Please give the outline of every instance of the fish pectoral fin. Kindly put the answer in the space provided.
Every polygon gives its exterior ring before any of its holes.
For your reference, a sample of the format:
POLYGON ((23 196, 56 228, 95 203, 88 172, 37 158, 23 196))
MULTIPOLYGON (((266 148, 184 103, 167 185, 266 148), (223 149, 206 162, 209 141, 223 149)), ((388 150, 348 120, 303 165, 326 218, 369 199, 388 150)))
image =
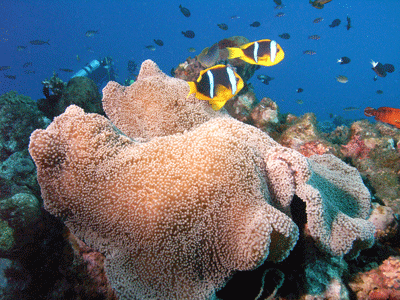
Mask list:
POLYGON ((232 59, 241 57, 243 56, 243 52, 242 49, 238 48, 232 48, 228 47, 226 48, 228 51, 228 59, 232 59))
POLYGON ((221 109, 225 104, 228 101, 226 100, 220 100, 216 101, 213 99, 211 100, 209 100, 209 102, 211 105, 212 109, 216 111, 221 109))
POLYGON ((188 98, 191 94, 195 94, 197 92, 197 88, 195 82, 188 82, 190 89, 189 93, 187 97, 188 98))

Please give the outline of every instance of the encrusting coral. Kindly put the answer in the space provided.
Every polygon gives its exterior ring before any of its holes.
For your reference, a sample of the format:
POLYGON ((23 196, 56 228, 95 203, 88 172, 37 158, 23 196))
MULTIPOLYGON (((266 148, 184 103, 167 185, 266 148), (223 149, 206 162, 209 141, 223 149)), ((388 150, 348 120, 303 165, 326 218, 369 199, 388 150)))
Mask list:
POLYGON ((36 130, 31 136, 29 151, 36 164, 45 207, 50 213, 63 218, 71 231, 91 246, 105 254, 106 274, 121 299, 211 299, 216 290, 222 287, 228 277, 236 271, 254 269, 267 260, 278 262, 287 257, 298 239, 298 227, 291 218, 290 205, 295 194, 305 202, 310 235, 322 249, 333 255, 356 254, 373 243, 374 226, 366 220, 370 204, 369 194, 358 173, 331 155, 307 158, 295 151, 281 146, 257 128, 242 123, 221 112, 214 113, 207 103, 193 97, 186 99, 188 88, 182 80, 170 78, 161 72, 153 62, 145 60, 136 83, 124 89, 115 83, 109 83, 104 92, 104 110, 114 123, 97 114, 86 114, 79 107, 71 106, 45 130, 36 130))

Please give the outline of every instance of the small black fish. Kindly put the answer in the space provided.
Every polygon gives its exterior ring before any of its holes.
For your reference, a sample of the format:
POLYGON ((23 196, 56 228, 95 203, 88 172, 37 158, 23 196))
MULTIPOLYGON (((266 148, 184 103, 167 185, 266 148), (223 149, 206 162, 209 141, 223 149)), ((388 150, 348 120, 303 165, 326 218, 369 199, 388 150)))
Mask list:
POLYGON ((163 46, 164 44, 164 42, 162 40, 158 39, 154 39, 155 44, 157 44, 159 46, 163 46))
POLYGON ((380 95, 384 93, 383 92, 382 90, 377 90, 376 93, 380 95))
POLYGON ((92 37, 99 32, 97 31, 99 30, 88 30, 85 34, 86 37, 92 37))
POLYGON ((195 33, 191 30, 188 30, 184 32, 183 30, 182 33, 185 37, 189 38, 193 38, 195 37, 195 33))
POLYGON ((384 67, 382 63, 371 60, 372 68, 377 75, 377 76, 381 77, 385 77, 387 74, 384 67))
POLYGON ((36 45, 41 45, 46 44, 51 45, 49 44, 49 40, 47 41, 37 40, 33 40, 29 42, 31 43, 29 44, 36 45))
POLYGON ((191 13, 190 13, 189 9, 186 8, 181 5, 179 5, 180 10, 185 17, 190 17, 191 13))
POLYGON ((65 72, 70 73, 75 72, 73 70, 66 68, 59 68, 59 70, 65 72))
POLYGON ((24 46, 17 46, 17 49, 18 51, 22 51, 28 47, 24 46))
POLYGON ((32 66, 32 62, 27 62, 23 64, 23 68, 28 68, 26 67, 32 66))
POLYGON ((0 71, 2 71, 7 70, 12 68, 9 66, 0 66, 0 71))
POLYGON ((16 76, 14 75, 4 75, 6 78, 14 80, 16 79, 16 76))
POLYGON ((281 37, 279 38, 286 39, 290 39, 290 34, 288 33, 284 33, 277 36, 281 37))
POLYGON ((228 30, 228 25, 224 23, 219 23, 221 24, 217 24, 218 27, 223 30, 228 30))
POLYGON ((274 17, 281 17, 285 16, 285 13, 281 12, 280 12, 274 17))
POLYGON ((346 57, 342 57, 336 61, 338 62, 336 63, 344 64, 348 64, 351 60, 350 58, 346 57))
POLYGON ((274 2, 277 6, 282 5, 282 1, 280 0, 273 0, 274 2))
POLYGON ((351 20, 349 16, 347 16, 347 26, 346 27, 348 31, 352 26, 351 25, 351 20))
POLYGON ((24 70, 24 73, 27 74, 35 74, 35 71, 33 70, 24 70))
POLYGON ((298 93, 304 92, 303 91, 303 89, 301 88, 299 88, 295 91, 298 93))
POLYGON ((260 22, 256 21, 251 24, 249 25, 252 27, 259 27, 261 25, 260 22))
POLYGON ((339 26, 341 22, 340 19, 336 19, 328 26, 332 28, 339 26))
POLYGON ((389 73, 393 73, 395 70, 394 65, 392 64, 384 64, 383 67, 385 71, 389 73))
POLYGON ((257 79, 258 79, 263 83, 266 85, 269 85, 269 82, 274 79, 274 78, 267 75, 257 75, 257 79))

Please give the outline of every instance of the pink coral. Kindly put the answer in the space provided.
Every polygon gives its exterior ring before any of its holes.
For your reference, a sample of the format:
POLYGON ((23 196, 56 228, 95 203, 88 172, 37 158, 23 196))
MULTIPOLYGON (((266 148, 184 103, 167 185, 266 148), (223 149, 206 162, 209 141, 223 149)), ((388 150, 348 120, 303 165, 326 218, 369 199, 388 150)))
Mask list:
POLYGON ((362 139, 357 135, 356 135, 352 137, 352 138, 346 145, 342 146, 341 153, 346 157, 352 157, 360 159, 364 159, 367 158, 370 150, 365 144, 364 140, 362 139))
POLYGON ((115 124, 97 114, 86 114, 79 107, 71 106, 45 130, 36 130, 31 136, 29 151, 36 164, 45 207, 52 214, 62 217, 72 232, 105 255, 106 274, 119 296, 127 299, 172 298, 206 299, 213 296, 216 291, 234 271, 254 269, 266 260, 280 261, 287 257, 297 241, 298 228, 291 218, 290 204, 295 194, 305 202, 310 235, 319 247, 334 255, 356 254, 373 243, 374 226, 366 220, 370 205, 369 193, 356 170, 330 155, 305 157, 294 150, 282 147, 259 129, 242 123, 221 113, 216 113, 194 97, 186 99, 187 86, 185 82, 163 75, 153 62, 145 61, 136 83, 125 89, 114 83, 107 84, 103 101, 106 112, 115 124), (123 135, 114 125, 122 126, 123 135))

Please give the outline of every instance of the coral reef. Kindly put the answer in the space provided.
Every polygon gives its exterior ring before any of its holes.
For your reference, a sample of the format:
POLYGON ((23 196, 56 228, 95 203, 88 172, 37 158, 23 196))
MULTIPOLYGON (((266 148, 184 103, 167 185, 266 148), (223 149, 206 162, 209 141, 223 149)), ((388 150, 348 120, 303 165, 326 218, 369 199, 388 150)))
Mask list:
POLYGON ((393 300, 400 299, 400 256, 394 257, 392 256, 387 259, 378 267, 367 272, 358 274, 353 278, 349 285, 352 290, 356 293, 358 299, 364 299, 377 300, 386 299, 393 300))
MULTIPOLYGON (((104 90, 104 110, 119 130, 107 119, 95 114, 86 114, 79 107, 71 106, 45 130, 37 130, 32 134, 29 150, 38 168, 38 177, 46 209, 56 216, 62 216, 68 226, 77 236, 105 254, 106 275, 121 298, 191 298, 204 299, 213 295, 236 270, 248 270, 256 268, 266 260, 276 262, 285 259, 296 243, 299 230, 297 225, 293 199, 300 199, 306 219, 300 233, 326 257, 347 255, 353 257, 373 244, 374 226, 367 219, 370 208, 370 196, 357 171, 331 155, 305 157, 298 152, 281 146, 260 130, 235 120, 222 113, 214 113, 207 104, 192 97, 187 99, 188 86, 181 80, 170 78, 161 72, 152 61, 144 61, 137 81, 128 88, 111 82, 104 90)), ((330 281, 331 290, 342 283, 330 281)), ((332 278, 340 277, 341 271, 333 272, 332 278)))
POLYGON ((65 111, 66 107, 72 104, 78 105, 87 112, 92 112, 102 114, 104 114, 101 103, 101 96, 96 85, 92 79, 85 77, 75 77, 69 80, 68 84, 61 82, 61 84, 56 74, 51 79, 43 82, 44 86, 44 91, 49 89, 53 91, 53 95, 45 91, 45 98, 39 99, 38 104, 39 109, 49 118, 51 119, 65 111), (54 91, 54 86, 58 87, 54 91))
POLYGON ((0 161, 7 159, 10 155, 19 151, 26 150, 29 142, 30 133, 37 128, 44 128, 49 122, 37 108, 37 104, 30 97, 19 95, 16 92, 12 91, 0 96, 0 161))

